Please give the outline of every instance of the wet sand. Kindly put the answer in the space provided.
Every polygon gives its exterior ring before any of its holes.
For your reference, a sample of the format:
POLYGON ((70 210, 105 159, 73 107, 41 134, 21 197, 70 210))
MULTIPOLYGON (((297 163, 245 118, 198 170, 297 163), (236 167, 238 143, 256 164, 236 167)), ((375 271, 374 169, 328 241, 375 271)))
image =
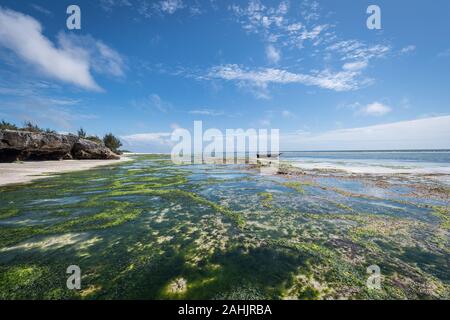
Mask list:
POLYGON ((74 160, 52 161, 19 162, 11 163, 0 163, 0 186, 12 184, 27 183, 37 179, 40 179, 48 177, 52 174, 85 170, 101 166, 111 165, 131 160, 130 158, 124 157, 119 160, 74 160))

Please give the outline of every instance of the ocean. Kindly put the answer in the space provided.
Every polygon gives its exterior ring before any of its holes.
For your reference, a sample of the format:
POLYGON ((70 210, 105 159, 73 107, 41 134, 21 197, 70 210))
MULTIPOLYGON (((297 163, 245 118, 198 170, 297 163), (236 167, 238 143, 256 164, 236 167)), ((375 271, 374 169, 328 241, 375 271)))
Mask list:
POLYGON ((295 166, 306 169, 329 169, 342 170, 354 173, 381 174, 408 173, 411 174, 440 174, 445 175, 450 174, 450 150, 408 150, 406 151, 290 151, 282 153, 281 159, 290 163, 295 166))

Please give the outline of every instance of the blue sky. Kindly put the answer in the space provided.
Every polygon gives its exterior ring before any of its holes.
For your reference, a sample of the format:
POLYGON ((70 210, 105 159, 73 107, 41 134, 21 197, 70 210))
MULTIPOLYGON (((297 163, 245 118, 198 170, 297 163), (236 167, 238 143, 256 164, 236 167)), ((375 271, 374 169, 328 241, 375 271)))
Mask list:
POLYGON ((16 1, 2 0, 0 6, 0 118, 20 124, 27 120, 64 132, 74 132, 81 126, 90 133, 100 135, 110 131, 123 138, 127 148, 138 151, 170 151, 170 133, 177 127, 192 128, 194 120, 203 120, 204 128, 280 128, 282 149, 351 149, 450 148, 450 2, 443 0, 434 1, 432 6, 426 1, 250 1, 123 0, 77 1, 82 13, 81 30, 68 30, 66 25, 68 1, 16 1), (382 30, 369 30, 366 26, 367 8, 371 3, 381 7, 382 30))

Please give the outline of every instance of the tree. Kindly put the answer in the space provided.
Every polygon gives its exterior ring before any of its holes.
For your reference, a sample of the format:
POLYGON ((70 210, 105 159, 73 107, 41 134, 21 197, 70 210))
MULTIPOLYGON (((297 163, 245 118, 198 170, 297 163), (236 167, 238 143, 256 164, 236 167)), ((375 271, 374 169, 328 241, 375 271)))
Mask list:
POLYGON ((58 133, 54 130, 49 128, 48 128, 43 132, 47 133, 54 134, 58 133))
POLYGON ((83 128, 80 128, 77 133, 79 138, 84 138, 82 139, 86 138, 87 135, 86 130, 85 132, 83 128))
POLYGON ((94 136, 89 136, 85 137, 85 139, 96 143, 101 144, 103 143, 102 139, 98 138, 100 137, 94 136))
POLYGON ((115 153, 119 153, 119 149, 122 145, 121 141, 111 133, 109 133, 104 136, 103 141, 106 147, 107 147, 112 151, 115 153))
POLYGON ((36 133, 40 133, 44 131, 40 128, 35 124, 34 124, 30 121, 25 121, 22 130, 36 133))
POLYGON ((18 127, 15 125, 11 123, 7 122, 4 120, 3 119, 0 123, 0 129, 17 130, 18 130, 18 127))

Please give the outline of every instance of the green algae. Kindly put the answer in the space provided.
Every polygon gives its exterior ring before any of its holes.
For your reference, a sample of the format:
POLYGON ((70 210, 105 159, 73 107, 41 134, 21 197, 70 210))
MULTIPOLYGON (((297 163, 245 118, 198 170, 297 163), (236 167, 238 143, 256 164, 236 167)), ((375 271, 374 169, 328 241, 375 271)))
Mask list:
POLYGON ((282 185, 288 188, 294 189, 296 191, 301 194, 305 193, 305 191, 303 187, 305 185, 301 182, 297 181, 292 181, 294 182, 288 182, 282 183, 282 185))
POLYGON ((434 206, 432 207, 433 211, 432 212, 433 214, 441 219, 441 227, 445 229, 450 230, 450 207, 434 206))
MULTIPOLYGON (((64 174, 38 181, 24 188, 16 186, 1 188, 0 231, 0 283, 5 299, 35 298, 52 299, 134 299, 212 299, 327 299, 444 298, 449 296, 450 288, 443 268, 449 253, 444 224, 437 226, 433 221, 371 213, 368 207, 360 208, 374 199, 360 194, 357 202, 351 202, 354 194, 337 192, 346 202, 334 201, 334 191, 314 183, 291 181, 273 182, 252 174, 230 179, 198 179, 199 174, 214 172, 214 168, 196 169, 197 179, 191 180, 193 167, 173 165, 166 156, 135 156, 134 162, 83 172, 64 174), (80 264, 83 276, 82 291, 70 291, 65 288, 65 269, 72 264, 80 264), (383 276, 383 286, 381 291, 368 290, 365 284, 367 279, 366 267, 371 264, 380 264, 383 276), (54 246, 38 247, 39 243, 71 233, 84 233, 73 241, 54 246), (275 195, 266 191, 281 185, 299 193, 280 192, 275 195), (319 200, 327 206, 315 205, 319 200), (305 192, 304 186, 314 187, 305 192)), ((427 206, 416 206, 425 215, 448 216, 445 206, 432 211, 427 206)), ((220 170, 234 171, 221 166, 220 170)))
POLYGON ((272 208, 273 194, 268 192, 262 192, 258 194, 261 198, 261 202, 262 206, 266 207, 267 208, 272 208))
POLYGON ((20 214, 20 211, 16 208, 4 208, 0 209, 0 219, 4 219, 14 217, 20 214))

